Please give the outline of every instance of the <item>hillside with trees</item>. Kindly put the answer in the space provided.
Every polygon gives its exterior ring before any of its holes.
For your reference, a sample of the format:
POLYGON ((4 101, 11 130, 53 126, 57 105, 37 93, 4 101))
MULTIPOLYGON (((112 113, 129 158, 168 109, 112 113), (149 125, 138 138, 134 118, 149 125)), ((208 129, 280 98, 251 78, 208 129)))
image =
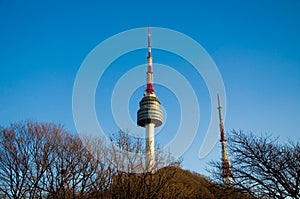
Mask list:
MULTIPOLYGON (((144 157, 135 155, 145 150, 142 139, 131 137, 122 130, 110 138, 114 146, 107 148, 101 139, 88 139, 83 144, 82 139, 66 131, 62 126, 50 123, 40 123, 27 121, 13 124, 6 128, 2 127, 0 132, 0 196, 4 198, 150 198, 251 198, 268 198, 261 193, 268 194, 275 192, 278 196, 299 196, 299 145, 293 144, 291 148, 283 147, 280 152, 272 148, 269 142, 258 148, 258 152, 249 155, 248 159, 235 150, 240 150, 244 154, 249 154, 245 147, 232 144, 231 153, 233 154, 232 167, 236 184, 232 187, 222 187, 222 182, 217 180, 218 172, 218 162, 215 162, 216 169, 213 175, 209 178, 196 173, 181 169, 181 161, 174 161, 170 155, 158 153, 156 157, 157 168, 155 172, 143 172, 135 173, 136 168, 143 169, 144 157), (285 154, 284 163, 276 162, 272 165, 270 159, 277 153, 285 154), (263 164, 257 161, 247 162, 252 157, 261 157, 263 164), (255 178, 248 178, 242 175, 252 171, 255 178), (280 195, 271 182, 282 190, 287 190, 280 195), (264 188, 263 183, 269 182, 270 190, 264 188), (275 172, 267 179, 268 170, 275 172), (121 149, 132 152, 127 154, 121 153, 121 149), (282 170, 281 175, 276 171, 282 170), (267 153, 270 149, 273 153, 267 153), (284 184, 288 180, 289 184, 284 184), (284 174, 285 178, 280 177, 284 174)), ((243 143, 247 137, 239 137, 238 143, 243 143)), ((249 140, 247 140, 254 145, 258 144, 249 140)))

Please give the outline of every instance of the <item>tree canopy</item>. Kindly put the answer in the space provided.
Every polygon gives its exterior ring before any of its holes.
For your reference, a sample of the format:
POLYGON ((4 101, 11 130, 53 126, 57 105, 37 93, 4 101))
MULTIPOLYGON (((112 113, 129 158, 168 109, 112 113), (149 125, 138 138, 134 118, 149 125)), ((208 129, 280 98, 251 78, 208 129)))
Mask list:
MULTIPOLYGON (((257 198, 300 198, 300 143, 293 141, 283 144, 279 143, 277 138, 274 138, 270 135, 264 135, 258 136, 251 133, 245 133, 241 131, 233 130, 228 140, 227 145, 231 160, 231 169, 234 179, 234 187, 241 190, 246 191, 254 197, 257 198)), ((214 168, 212 172, 215 180, 220 180, 221 165, 220 161, 212 161, 211 164, 214 168)))
POLYGON ((144 160, 142 156, 134 156, 133 154, 141 152, 145 150, 141 139, 131 137, 122 131, 112 136, 114 147, 106 148, 101 139, 90 139, 84 140, 84 145, 80 138, 66 131, 62 126, 51 123, 41 123, 29 121, 11 124, 8 128, 0 129, 0 195, 9 198, 114 198, 217 198, 247 198, 250 196, 242 192, 230 189, 224 188, 202 176, 192 172, 181 169, 181 162, 172 160, 169 154, 156 154, 157 169, 153 172, 146 172, 136 173, 132 172, 135 168, 139 167, 143 168, 144 160), (132 153, 125 154, 120 152, 121 148, 132 153))

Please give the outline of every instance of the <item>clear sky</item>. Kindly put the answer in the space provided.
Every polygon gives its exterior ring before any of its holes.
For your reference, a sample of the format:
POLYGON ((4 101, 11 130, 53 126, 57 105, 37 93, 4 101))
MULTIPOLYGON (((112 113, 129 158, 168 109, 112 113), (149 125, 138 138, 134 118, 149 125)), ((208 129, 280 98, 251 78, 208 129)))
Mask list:
MULTIPOLYGON (((63 123, 68 131, 76 132, 72 114, 72 93, 75 77, 84 59, 100 42, 120 32, 130 29, 144 27, 148 25, 172 29, 183 33, 191 37, 203 46, 215 62, 223 78, 227 99, 227 114, 225 124, 226 132, 230 133, 230 129, 241 129, 259 134, 267 132, 279 137, 283 142, 289 138, 300 141, 300 49, 300 4, 299 0, 231 1, 86 1, 18 1, 0 0, 0 125, 5 126, 12 122, 28 119, 44 122, 63 123)), ((200 129, 191 147, 184 155, 184 168, 203 173, 207 161, 219 158, 219 143, 205 160, 199 160, 198 151, 204 136, 201 132, 207 128, 210 109, 209 95, 201 76, 192 76, 190 78, 191 83, 199 81, 197 95, 201 110, 200 129)), ((108 92, 102 95, 108 97, 112 87, 105 79, 115 79, 116 75, 146 62, 146 51, 139 51, 120 58, 107 70, 101 86, 97 89, 96 100, 97 116, 104 125, 107 131, 117 131, 118 127, 102 114, 108 114, 109 110, 102 111, 101 92, 108 92)), ((170 119, 180 120, 177 101, 168 90, 157 86, 158 94, 169 116, 164 132, 158 135, 157 142, 163 145, 171 136, 166 131, 173 131, 177 124, 170 119)), ((185 63, 176 56, 153 49, 154 61, 169 65, 185 74, 185 69, 180 69, 185 63)), ((129 105, 133 121, 138 107, 137 102, 141 99, 143 90, 139 89, 133 95, 129 105)), ((186 69, 186 76, 193 74, 190 69, 186 69)))

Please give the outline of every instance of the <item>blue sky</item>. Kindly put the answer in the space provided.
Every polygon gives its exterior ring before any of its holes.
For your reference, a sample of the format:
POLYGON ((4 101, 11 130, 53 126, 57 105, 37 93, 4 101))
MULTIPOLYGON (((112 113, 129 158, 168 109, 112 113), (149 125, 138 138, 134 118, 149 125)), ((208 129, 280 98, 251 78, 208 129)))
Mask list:
MULTIPOLYGON (((40 121, 61 123, 72 132, 76 131, 72 115, 72 92, 74 80, 81 64, 90 51, 102 41, 113 35, 129 29, 143 27, 148 25, 172 29, 190 36, 203 46, 217 65, 224 82, 227 98, 227 114, 225 126, 227 133, 232 129, 241 129, 258 133, 269 132, 285 141, 289 138, 299 141, 300 124, 300 38, 300 2, 296 0, 278 1, 125 1, 17 1, 0 0, 0 107, 0 125, 5 126, 12 122, 28 119, 40 121)), ((196 139, 184 156, 184 168, 202 172, 207 160, 219 158, 219 143, 205 160, 198 160, 198 151, 204 136, 201 132, 206 130, 208 124, 210 101, 205 85, 200 76, 191 77, 191 82, 199 82, 197 95, 200 104, 202 121, 196 139)), ((107 72, 106 78, 113 77, 119 70, 117 66, 126 65, 125 69, 129 71, 131 63, 133 66, 146 63, 146 52, 138 51, 118 59, 107 72)), ((162 99, 172 96, 166 89, 157 87, 161 102, 165 105, 169 115, 174 115, 174 120, 179 120, 177 102, 173 97, 167 100, 171 103, 164 103, 162 99), (175 106, 172 113, 171 104, 175 106)), ((153 50, 154 61, 162 62, 178 68, 182 60, 167 53, 153 50)), ((129 105, 130 111, 134 113, 142 93, 141 89, 135 92, 129 105)), ((101 103, 98 88, 96 98, 96 105, 98 117, 102 117, 101 103)), ((169 139, 170 134, 159 134, 157 142, 163 144, 169 139)), ((117 127, 110 121, 103 121, 109 131, 117 131, 117 127)), ((169 119, 164 131, 172 131, 173 125, 169 119)), ((102 88, 109 90, 110 86, 106 87, 104 78, 102 88)), ((187 75, 194 73, 187 68, 187 75)))

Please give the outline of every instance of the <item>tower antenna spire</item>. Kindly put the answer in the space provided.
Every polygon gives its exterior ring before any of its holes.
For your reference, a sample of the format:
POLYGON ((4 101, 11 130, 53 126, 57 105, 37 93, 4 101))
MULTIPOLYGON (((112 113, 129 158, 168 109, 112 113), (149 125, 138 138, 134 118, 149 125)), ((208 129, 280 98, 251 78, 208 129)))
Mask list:
POLYGON ((148 65, 147 72, 147 84, 146 93, 154 94, 155 90, 154 92, 153 83, 153 79, 152 62, 151 45, 151 39, 150 26, 148 26, 148 52, 147 61, 148 65))
POLYGON ((226 143, 225 133, 224 129, 224 125, 222 115, 222 108, 219 94, 217 94, 218 102, 219 117, 220 123, 220 140, 222 148, 222 174, 223 182, 225 186, 233 186, 234 182, 233 180, 233 176, 230 169, 230 162, 229 157, 227 152, 226 143))
POLYGON ((218 102, 219 117, 220 127, 220 135, 221 139, 220 137, 220 142, 226 142, 224 129, 224 125, 222 115, 222 107, 220 101, 220 96, 221 95, 217 94, 218 102))
POLYGON ((150 27, 148 24, 148 57, 151 57, 151 38, 150 27))

